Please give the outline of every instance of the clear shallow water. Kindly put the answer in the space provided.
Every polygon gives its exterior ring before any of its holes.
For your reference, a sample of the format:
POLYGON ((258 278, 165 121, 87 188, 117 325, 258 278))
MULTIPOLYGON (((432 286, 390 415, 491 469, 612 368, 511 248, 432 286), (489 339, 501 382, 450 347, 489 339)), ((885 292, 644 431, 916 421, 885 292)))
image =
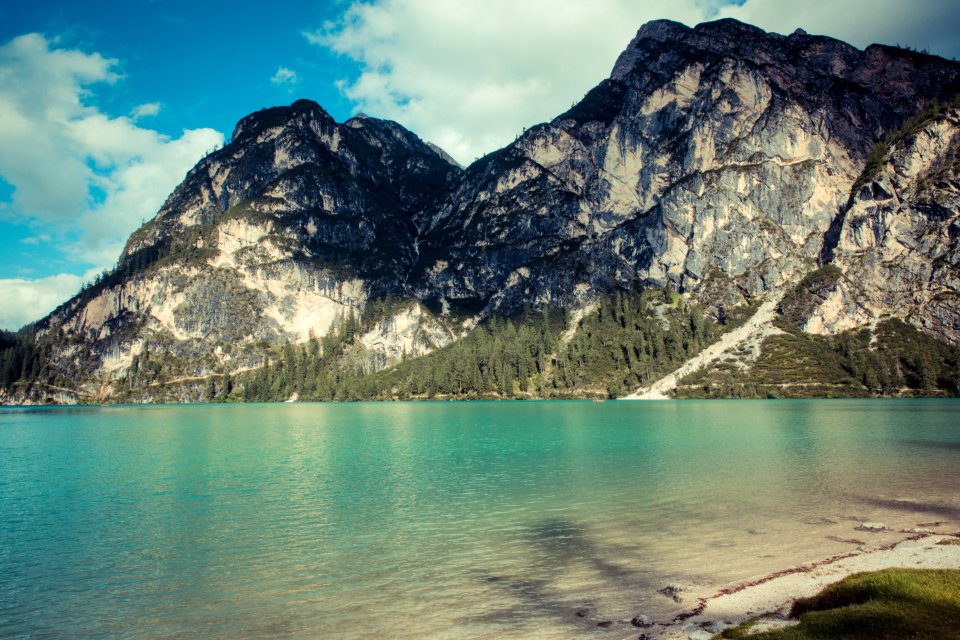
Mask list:
POLYGON ((938 521, 960 527, 960 402, 951 400, 796 401, 424 403, 321 405, 174 406, 0 411, 0 638, 519 638, 626 637, 631 627, 598 628, 597 622, 645 614, 669 615, 680 607, 655 591, 671 582, 702 590, 854 548, 829 536, 877 542, 885 538, 853 529, 860 520, 878 520, 897 528, 938 521))

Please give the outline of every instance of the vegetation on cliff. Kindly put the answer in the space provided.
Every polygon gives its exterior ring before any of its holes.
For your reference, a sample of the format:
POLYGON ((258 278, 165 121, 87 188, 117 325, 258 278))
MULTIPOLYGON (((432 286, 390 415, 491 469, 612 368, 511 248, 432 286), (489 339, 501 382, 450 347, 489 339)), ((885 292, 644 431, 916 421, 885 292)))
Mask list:
POLYGON ((650 290, 642 292, 601 297, 594 311, 579 320, 576 331, 566 341, 562 335, 568 323, 567 313, 555 307, 536 312, 528 309, 513 317, 493 316, 461 340, 421 358, 407 360, 390 369, 372 373, 365 371, 361 360, 351 359, 352 337, 359 330, 360 322, 350 319, 333 335, 298 346, 286 345, 276 350, 270 363, 243 381, 243 400, 282 400, 294 396, 302 400, 352 400, 428 398, 525 398, 616 397, 671 370, 706 346, 723 328, 702 315, 698 307, 687 307, 672 291, 650 290))
POLYGON ((857 194, 861 188, 879 176, 891 150, 896 144, 918 134, 927 126, 932 123, 946 118, 952 109, 960 106, 960 94, 944 102, 934 101, 930 107, 910 117, 898 128, 890 132, 880 140, 876 142, 869 152, 863 169, 851 188, 851 197, 857 194))

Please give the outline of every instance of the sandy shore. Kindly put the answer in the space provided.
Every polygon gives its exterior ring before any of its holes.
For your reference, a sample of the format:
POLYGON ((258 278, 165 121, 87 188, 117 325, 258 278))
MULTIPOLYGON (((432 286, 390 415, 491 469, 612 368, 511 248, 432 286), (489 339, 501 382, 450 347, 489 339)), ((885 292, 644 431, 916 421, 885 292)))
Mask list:
POLYGON ((762 614, 770 613, 769 624, 775 626, 789 623, 785 618, 794 600, 816 594, 826 586, 854 573, 894 567, 923 568, 947 568, 960 569, 960 544, 937 544, 944 540, 958 540, 957 536, 921 533, 917 534, 904 534, 905 538, 895 543, 881 546, 867 547, 812 563, 791 568, 724 588, 718 592, 692 601, 690 609, 669 621, 656 621, 650 627, 638 629, 626 638, 638 639, 645 636, 651 640, 705 640, 726 629, 762 614))

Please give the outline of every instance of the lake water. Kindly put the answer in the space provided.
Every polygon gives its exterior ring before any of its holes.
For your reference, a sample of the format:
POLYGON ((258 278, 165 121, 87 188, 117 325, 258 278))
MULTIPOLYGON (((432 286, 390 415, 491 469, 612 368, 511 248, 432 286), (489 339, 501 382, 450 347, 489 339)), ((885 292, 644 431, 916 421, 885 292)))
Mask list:
POLYGON ((0 411, 0 638, 635 638, 626 620, 637 614, 668 617, 684 608, 656 591, 677 583, 693 594, 857 547, 854 538, 872 544, 897 537, 854 530, 862 520, 877 520, 895 528, 940 522, 939 527, 960 527, 960 402, 954 400, 400 403, 171 406, 0 411))

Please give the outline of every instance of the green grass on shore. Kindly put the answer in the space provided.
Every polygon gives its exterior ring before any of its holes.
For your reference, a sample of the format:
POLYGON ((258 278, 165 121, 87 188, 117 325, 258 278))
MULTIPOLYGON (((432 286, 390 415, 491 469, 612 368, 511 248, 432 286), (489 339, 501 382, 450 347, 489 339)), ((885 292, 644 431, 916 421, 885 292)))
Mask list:
POLYGON ((801 619, 799 625, 782 630, 750 634, 751 622, 726 631, 720 637, 730 639, 771 640, 941 640, 960 639, 960 570, 887 569, 882 571, 855 574, 825 589, 813 597, 797 600, 790 614, 801 619))

